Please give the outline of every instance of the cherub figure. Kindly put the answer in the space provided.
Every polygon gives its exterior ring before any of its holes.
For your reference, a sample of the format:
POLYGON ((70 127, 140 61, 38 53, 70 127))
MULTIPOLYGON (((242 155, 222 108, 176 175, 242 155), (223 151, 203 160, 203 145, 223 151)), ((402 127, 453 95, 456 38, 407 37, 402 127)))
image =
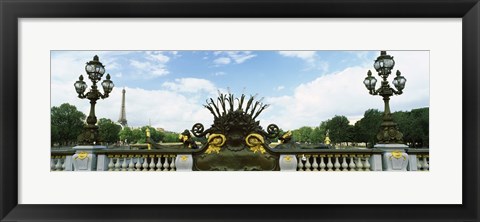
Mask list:
POLYGON ((184 147, 186 147, 194 149, 198 149, 198 146, 192 138, 190 132, 187 130, 184 131, 184 132, 179 135, 179 139, 184 145, 184 147))

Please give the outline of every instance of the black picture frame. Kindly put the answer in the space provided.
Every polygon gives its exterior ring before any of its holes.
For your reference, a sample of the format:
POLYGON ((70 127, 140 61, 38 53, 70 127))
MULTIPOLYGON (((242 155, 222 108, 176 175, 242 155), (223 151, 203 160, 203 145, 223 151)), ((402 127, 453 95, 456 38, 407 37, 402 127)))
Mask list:
MULTIPOLYGON (((106 0, 95 1, 89 0, 0 0, 1 59, 0 92, 0 215, 1 221, 196 221, 322 221, 479 221, 479 170, 478 111, 480 48, 479 49, 480 6, 477 0, 288 0, 145 0, 141 1, 129 0, 110 1, 106 0), (22 205, 18 204, 18 109, 18 18, 79 18, 81 17, 101 18, 168 17, 212 17, 216 18, 235 17, 273 18, 282 17, 292 18, 296 17, 365 18, 462 18, 462 43, 463 47, 462 82, 463 133, 462 137, 463 161, 463 204, 459 205, 22 205)), ((300 187, 289 191, 295 193, 323 191, 300 187)), ((363 187, 362 192, 375 192, 375 187, 363 187)), ((404 189, 416 189, 413 185, 404 189)), ((134 190, 126 191, 134 194, 134 190)))

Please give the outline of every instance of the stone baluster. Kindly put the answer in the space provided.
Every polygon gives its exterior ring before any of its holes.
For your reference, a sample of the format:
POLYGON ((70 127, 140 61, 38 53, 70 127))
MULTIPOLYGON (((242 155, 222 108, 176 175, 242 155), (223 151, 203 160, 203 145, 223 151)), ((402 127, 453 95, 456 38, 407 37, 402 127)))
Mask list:
POLYGON ((50 168, 51 166, 51 171, 55 171, 55 164, 56 166, 55 161, 55 157, 53 156, 51 156, 51 163, 50 168))
POLYGON ((423 162, 422 167, 422 169, 425 171, 429 171, 429 164, 427 158, 429 157, 426 155, 421 156, 423 157, 422 164, 423 162))
POLYGON ((133 171, 135 170, 134 165, 135 167, 134 162, 134 155, 130 155, 128 156, 130 161, 129 162, 128 167, 128 171, 133 171))
POLYGON ((113 171, 114 169, 113 155, 108 155, 109 161, 108 167, 108 171, 113 171))
POLYGON ((305 172, 306 171, 311 171, 311 170, 310 155, 306 155, 305 172))
POLYGON ((325 155, 320 155, 320 161, 319 168, 320 166, 320 171, 325 171, 326 164, 324 163, 324 159, 325 155))
POLYGON ((354 159, 355 155, 353 154, 351 155, 350 156, 350 161, 349 165, 350 171, 355 171, 356 164, 355 166, 354 159))
POLYGON ((335 171, 339 171, 341 170, 340 167, 341 166, 339 160, 340 155, 335 155, 334 169, 335 171))
POLYGON ((168 155, 164 155, 163 158, 164 156, 164 161, 165 161, 163 165, 163 171, 169 171, 169 168, 168 155))
POLYGON ((356 168, 357 166, 357 171, 363 171, 363 165, 362 161, 363 155, 357 155, 357 161, 356 168))
POLYGON ((125 171, 129 170, 126 168, 128 167, 127 160, 127 155, 122 155, 123 159, 123 162, 121 166, 121 171, 125 171))
POLYGON ((302 157, 303 159, 304 155, 296 157, 298 158, 298 166, 297 164, 298 168, 298 171, 304 171, 303 166, 303 162, 302 157))
POLYGON ((369 162, 370 158, 370 155, 365 155, 365 159, 364 170, 366 171, 370 171, 371 169, 370 170, 371 164, 369 162))
POLYGON ((156 171, 162 171, 162 166, 161 155, 156 155, 156 157, 158 161, 156 165, 156 171))
POLYGON ((121 170, 120 157, 119 155, 116 155, 114 156, 116 161, 114 166, 114 170, 116 171, 120 171, 121 170))
POLYGON ((142 164, 143 170, 141 171, 148 171, 149 164, 148 163, 148 155, 144 155, 142 156, 143 162, 143 166, 142 164))
POLYGON ((421 155, 417 155, 417 169, 418 171, 422 171, 422 167, 423 167, 421 156, 422 157, 421 155))
POLYGON ((313 157, 313 164, 312 165, 313 171, 318 171, 318 167, 317 158, 319 156, 316 155, 311 156, 313 157))
POLYGON ((342 165, 342 171, 348 171, 348 164, 346 159, 347 155, 342 155, 342 162, 341 167, 342 165))
POLYGON ((136 171, 141 171, 141 165, 142 167, 141 162, 141 156, 139 155, 134 156, 136 157, 137 161, 136 166, 135 164, 136 171))
POLYGON ((61 159, 63 160, 62 163, 61 171, 64 171, 66 167, 66 156, 62 156, 61 159))
POLYGON ((171 155, 170 170, 171 171, 176 171, 175 160, 176 156, 175 155, 171 155))
POLYGON ((57 171, 61 171, 62 169, 62 161, 61 156, 57 156, 56 159, 57 161, 55 166, 55 170, 57 171))
POLYGON ((333 155, 327 155, 327 166, 328 170, 326 171, 333 171, 333 168, 332 170, 333 166, 332 159, 333 155))
POLYGON ((155 167, 156 165, 154 159, 155 161, 155 155, 149 155, 150 159, 149 169, 150 167, 149 171, 155 171, 155 167))

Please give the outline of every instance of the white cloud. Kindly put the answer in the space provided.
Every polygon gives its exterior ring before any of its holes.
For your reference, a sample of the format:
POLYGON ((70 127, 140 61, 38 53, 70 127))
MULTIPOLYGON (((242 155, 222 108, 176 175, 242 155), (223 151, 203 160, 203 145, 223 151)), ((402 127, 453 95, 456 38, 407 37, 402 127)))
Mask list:
POLYGON ((135 53, 135 51, 52 51, 51 68, 51 76, 52 80, 61 81, 71 81, 71 76, 74 75, 78 76, 81 75, 85 75, 85 66, 86 62, 92 60, 94 55, 98 55, 100 60, 106 68, 106 73, 108 73, 112 70, 118 70, 122 68, 122 65, 117 62, 116 61, 115 57, 128 54, 135 53))
POLYGON ((293 58, 297 58, 305 61, 307 65, 306 70, 317 69, 323 72, 327 72, 329 68, 329 63, 325 61, 320 60, 315 51, 279 51, 278 53, 283 56, 293 58))
MULTIPOLYGON (((146 90, 138 88, 130 88, 126 87, 126 112, 127 120, 130 126, 136 127, 148 125, 150 120, 153 127, 160 127, 171 131, 180 132, 186 129, 190 129, 194 123, 200 122, 208 124, 213 121, 211 114, 201 105, 204 100, 198 100, 192 97, 183 95, 181 92, 166 90, 146 90)), ((51 106, 58 106, 64 103, 69 103, 76 106, 79 110, 88 115, 90 108, 88 100, 78 98, 74 89, 73 84, 63 84, 59 82, 52 82, 52 97, 51 106)), ((121 88, 115 88, 107 99, 97 101, 96 108, 96 115, 98 119, 103 118, 107 118, 116 122, 119 118, 121 106, 121 88)))
MULTIPOLYGON (((167 63, 170 59, 169 57, 162 54, 162 52, 154 51, 146 51, 145 53, 149 56, 145 57, 149 60, 161 63, 167 63)), ((176 55, 176 53, 175 53, 172 55, 176 55)))
POLYGON ((150 64, 149 62, 142 62, 135 60, 130 60, 130 65, 138 69, 145 69, 149 68, 150 64))
POLYGON ((256 57, 256 55, 251 53, 250 51, 227 51, 229 52, 225 52, 238 64, 242 63, 248 60, 249 59, 256 57))
POLYGON ((231 59, 227 57, 222 57, 215 59, 213 62, 214 64, 219 65, 224 65, 229 64, 231 63, 231 59))
MULTIPOLYGON (((217 94, 215 86, 206 80, 196 79, 180 79, 171 83, 170 88, 158 90, 146 90, 138 88, 130 88, 126 87, 126 114, 129 125, 136 127, 147 125, 150 119, 153 126, 160 127, 173 131, 180 132, 187 128, 190 129, 194 123, 199 122, 207 124, 211 123, 213 119, 210 113, 202 105, 205 101, 205 95, 217 94), (196 91, 200 92, 199 95, 191 94, 196 91)), ((84 67, 86 62, 92 59, 94 55, 98 53, 101 62, 107 66, 107 72, 112 61, 116 61, 110 57, 118 56, 117 54, 106 52, 88 52, 81 51, 77 52, 63 52, 51 57, 52 66, 51 81, 51 106, 58 106, 64 103, 69 103, 76 106, 83 113, 88 114, 90 110, 90 105, 88 100, 78 98, 73 85, 78 76, 85 73, 84 67)), ((121 88, 115 87, 109 97, 105 99, 97 101, 96 108, 96 115, 98 119, 103 118, 108 118, 114 121, 118 121, 121 105, 121 88)), ((168 72, 161 61, 165 62, 168 60, 160 56, 156 55, 151 60, 139 58, 126 63, 126 66, 136 67, 139 73, 148 70, 150 75, 162 75, 168 72), (151 67, 148 64, 156 64, 151 67)), ((124 76, 125 73, 120 72, 116 72, 112 74, 116 76, 124 76)), ((91 82, 86 81, 90 88, 91 82)))
MULTIPOLYGON (((331 118, 335 115, 342 115, 346 116, 353 122, 361 118, 366 110, 372 108, 383 111, 383 102, 380 96, 373 96, 368 93, 363 83, 367 70, 374 68, 370 65, 367 67, 350 67, 340 72, 324 75, 310 82, 302 84, 296 87, 293 95, 278 97, 274 97, 266 98, 266 102, 272 105, 260 116, 263 124, 275 123, 284 129, 294 129, 303 126, 317 126, 320 122, 331 118)), ((396 65, 393 72, 399 69, 407 80, 406 86, 402 95, 398 96, 393 96, 390 101, 390 106, 392 111, 404 110, 429 106, 429 59, 428 52, 393 51, 389 53, 395 57, 396 65)), ((392 74, 388 80, 392 81, 394 76, 392 74)), ((375 75, 379 83, 381 78, 375 75)))
MULTIPOLYGON (((336 115, 346 115, 352 123, 362 117, 365 110, 372 108, 383 110, 383 102, 380 96, 370 96, 362 83, 369 68, 374 72, 372 64, 366 66, 350 67, 339 72, 321 76, 314 80, 297 86, 293 94, 280 97, 265 97, 265 102, 272 105, 258 117, 263 127, 273 122, 283 129, 294 129, 305 125, 314 126, 336 115)), ((126 88, 126 105, 127 119, 130 125, 137 126, 147 125, 150 119, 153 126, 179 132, 191 127, 194 123, 201 122, 207 127, 213 120, 212 115, 202 105, 208 97, 216 96, 217 88, 213 83, 205 79, 185 78, 163 83, 161 90, 147 90, 136 88, 126 88)), ((394 73, 398 68, 407 80, 404 95, 391 97, 390 103, 392 111, 407 110, 428 106, 429 94, 429 53, 425 52, 392 51, 388 53, 394 56, 396 63, 394 73)), ((67 102, 76 106, 83 112, 88 114, 90 105, 87 100, 77 98, 73 84, 80 74, 84 74, 85 62, 91 60, 94 54, 90 53, 80 53, 76 56, 65 55, 52 59, 51 106, 58 106, 63 103, 67 102)), ((109 98, 97 102, 96 110, 98 118, 107 118, 117 121, 120 113, 121 99, 121 89, 115 87, 109 98)), ((104 54, 99 53, 101 62, 104 54)), ((380 81, 380 77, 375 74, 376 79, 380 81)), ((391 74, 389 82, 394 78, 391 74)), ((142 60, 137 65, 141 66, 142 60)))
POLYGON ((180 92, 193 93, 206 92, 210 94, 215 94, 217 90, 217 89, 213 83, 205 79, 191 78, 180 78, 182 79, 177 79, 176 78, 174 82, 166 82, 162 84, 162 87, 164 87, 168 89, 173 91, 180 92))
POLYGON ((216 72, 212 74, 215 76, 223 76, 227 74, 224 72, 216 72))
POLYGON ((212 54, 214 54, 214 56, 222 56, 212 61, 217 65, 224 65, 229 64, 233 62, 236 64, 240 64, 246 61, 255 57, 257 56, 250 51, 216 51, 212 54))
POLYGON ((152 77, 156 77, 163 76, 169 74, 169 71, 165 68, 167 67, 160 66, 156 66, 158 67, 152 67, 151 71, 151 75, 152 77))
POLYGON ((276 89, 277 91, 281 91, 281 90, 285 89, 285 86, 281 85, 282 86, 278 86, 276 89))
POLYGON ((170 61, 170 57, 166 56, 161 52, 145 51, 146 58, 145 56, 146 61, 141 61, 134 59, 130 59, 130 65, 136 69, 134 72, 137 76, 141 76, 144 78, 153 78, 163 76, 169 74, 166 64, 170 61))
POLYGON ((313 62, 315 58, 315 51, 279 51, 278 53, 283 56, 299 58, 308 62, 313 62))

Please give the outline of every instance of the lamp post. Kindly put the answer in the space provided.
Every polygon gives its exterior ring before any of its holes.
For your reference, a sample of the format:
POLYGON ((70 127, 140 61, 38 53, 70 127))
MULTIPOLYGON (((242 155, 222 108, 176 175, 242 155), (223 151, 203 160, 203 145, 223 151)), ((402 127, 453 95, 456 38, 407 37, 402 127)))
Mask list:
POLYGON ((79 98, 84 99, 90 100, 90 112, 87 118, 87 124, 84 128, 84 132, 78 136, 78 142, 81 144, 90 145, 94 145, 100 142, 97 123, 97 118, 95 115, 95 104, 98 99, 104 99, 108 97, 114 86, 113 82, 109 79, 111 78, 109 74, 106 75, 106 79, 101 83, 104 93, 102 94, 98 89, 97 84, 101 79, 105 71, 105 67, 99 60, 98 56, 96 54, 91 61, 87 62, 85 67, 88 77, 92 83, 91 88, 86 94, 87 85, 84 81, 83 75, 80 75, 79 79, 74 85, 79 98))
POLYGON ((397 124, 393 120, 390 110, 389 101, 391 96, 396 95, 401 95, 405 86, 406 80, 397 69, 396 76, 392 82, 392 83, 396 89, 391 88, 387 79, 391 72, 395 64, 395 62, 392 56, 386 54, 386 51, 381 51, 380 56, 374 61, 374 67, 378 74, 382 79, 380 88, 374 89, 377 81, 375 77, 373 77, 369 69, 367 73, 367 76, 363 82, 371 95, 378 95, 383 97, 384 105, 384 112, 380 132, 377 134, 378 144, 403 144, 403 134, 398 129, 397 124))

